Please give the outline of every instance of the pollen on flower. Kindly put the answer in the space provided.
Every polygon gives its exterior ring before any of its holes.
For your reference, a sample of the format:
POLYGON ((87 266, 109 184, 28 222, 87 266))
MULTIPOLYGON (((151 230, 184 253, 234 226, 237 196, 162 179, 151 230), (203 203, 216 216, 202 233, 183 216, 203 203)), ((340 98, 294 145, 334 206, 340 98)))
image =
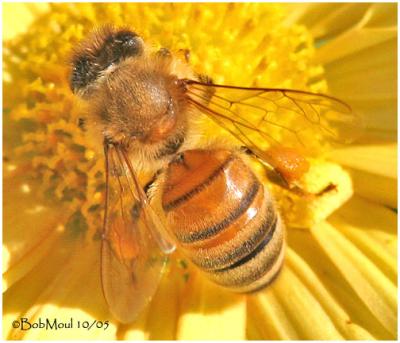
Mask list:
POLYGON ((309 195, 299 195, 282 188, 276 185, 271 185, 270 189, 275 196, 276 201, 285 222, 288 227, 309 228, 324 220, 347 201, 351 198, 353 191, 351 177, 343 168, 336 164, 320 160, 310 160, 310 170, 304 175, 300 181, 300 186, 304 191, 309 193, 309 195))

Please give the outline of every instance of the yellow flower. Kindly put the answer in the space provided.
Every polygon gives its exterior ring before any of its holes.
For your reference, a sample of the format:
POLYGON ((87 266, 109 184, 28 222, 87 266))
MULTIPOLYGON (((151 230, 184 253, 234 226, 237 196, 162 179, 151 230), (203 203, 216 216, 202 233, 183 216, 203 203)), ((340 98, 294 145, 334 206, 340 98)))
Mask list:
POLYGON ((396 78, 397 8, 395 4, 144 4, 54 4, 38 7, 10 4, 4 5, 5 33, 3 86, 4 180, 3 284, 3 338, 8 339, 362 339, 395 339, 397 335, 397 181, 396 78), (196 270, 178 256, 172 258, 169 270, 151 304, 134 324, 121 325, 109 313, 101 292, 99 269, 99 241, 97 232, 101 229, 103 177, 103 160, 76 124, 81 113, 68 87, 66 63, 72 45, 84 37, 93 26, 107 23, 119 25, 129 24, 155 47, 190 48, 193 68, 198 72, 212 76, 216 83, 294 88, 329 93, 347 101, 365 120, 365 134, 358 144, 331 153, 328 160, 314 160, 304 183, 311 190, 335 180, 339 189, 334 195, 311 201, 302 202, 271 185, 288 225, 287 234, 288 246, 285 265, 276 282, 265 290, 249 295, 234 294, 210 283, 196 270), (73 329, 53 330, 16 328, 14 321, 23 318, 35 322, 57 319, 67 323, 73 317, 73 329), (104 327, 78 328, 77 322, 91 324, 96 319, 104 327))

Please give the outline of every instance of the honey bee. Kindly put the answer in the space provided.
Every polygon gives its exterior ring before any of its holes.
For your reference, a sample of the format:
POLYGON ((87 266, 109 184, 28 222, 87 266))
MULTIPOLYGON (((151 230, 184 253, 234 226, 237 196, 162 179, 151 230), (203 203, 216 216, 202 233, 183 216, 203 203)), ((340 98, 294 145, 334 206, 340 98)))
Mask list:
POLYGON ((101 254, 101 277, 103 293, 112 314, 121 322, 132 322, 151 299, 155 292, 168 256, 177 247, 214 282, 237 292, 250 292, 268 286, 278 274, 284 259, 284 225, 270 193, 249 166, 248 159, 256 159, 270 167, 282 186, 294 191, 303 192, 295 183, 308 169, 307 161, 300 152, 312 147, 319 148, 348 140, 357 124, 357 118, 346 104, 334 97, 297 90, 266 88, 251 88, 214 84, 209 78, 195 74, 185 58, 180 58, 166 49, 155 50, 145 44, 142 38, 130 29, 106 26, 96 30, 75 48, 71 64, 70 85, 73 92, 87 103, 89 110, 89 122, 101 138, 104 145, 106 188, 101 254), (219 145, 201 146, 195 137, 202 135, 195 121, 202 117, 207 117, 233 136, 237 144, 227 147, 219 145), (137 171, 150 171, 155 174, 153 185, 144 187, 138 182, 137 171), (166 220, 161 220, 150 199, 157 198, 158 194, 166 220), (311 132, 315 142, 304 142, 311 132))

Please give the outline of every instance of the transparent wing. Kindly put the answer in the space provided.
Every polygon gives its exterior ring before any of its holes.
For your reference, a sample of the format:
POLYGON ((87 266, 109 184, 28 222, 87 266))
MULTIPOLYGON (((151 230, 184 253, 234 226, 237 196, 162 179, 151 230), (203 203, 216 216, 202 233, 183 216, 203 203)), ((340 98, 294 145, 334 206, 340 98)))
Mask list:
POLYGON ((157 288, 168 254, 174 250, 174 245, 165 230, 161 222, 148 203, 146 196, 139 184, 125 151, 117 146, 105 146, 106 170, 106 203, 101 253, 101 275, 103 292, 111 312, 118 320, 125 323, 133 321, 151 299, 157 288))
POLYGON ((319 153, 324 150, 353 141, 359 134, 362 127, 361 120, 351 109, 347 104, 338 99, 325 95, 296 90, 263 88, 250 88, 204 83, 192 80, 184 80, 190 103, 210 117, 218 124, 259 155, 269 147, 276 145, 282 145, 295 148, 301 152, 308 154, 319 153))

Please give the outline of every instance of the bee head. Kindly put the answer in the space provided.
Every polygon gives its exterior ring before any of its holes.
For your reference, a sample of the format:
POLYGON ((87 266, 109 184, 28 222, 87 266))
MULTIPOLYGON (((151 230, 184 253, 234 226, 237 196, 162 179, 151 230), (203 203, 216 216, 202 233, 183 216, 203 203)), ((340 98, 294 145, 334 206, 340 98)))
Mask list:
POLYGON ((116 65, 127 58, 141 55, 144 48, 142 39, 134 32, 124 28, 115 28, 111 26, 105 26, 96 30, 78 45, 74 52, 72 59, 72 68, 70 76, 70 86, 73 92, 85 97, 90 93, 89 90, 104 73, 108 69, 116 65))

